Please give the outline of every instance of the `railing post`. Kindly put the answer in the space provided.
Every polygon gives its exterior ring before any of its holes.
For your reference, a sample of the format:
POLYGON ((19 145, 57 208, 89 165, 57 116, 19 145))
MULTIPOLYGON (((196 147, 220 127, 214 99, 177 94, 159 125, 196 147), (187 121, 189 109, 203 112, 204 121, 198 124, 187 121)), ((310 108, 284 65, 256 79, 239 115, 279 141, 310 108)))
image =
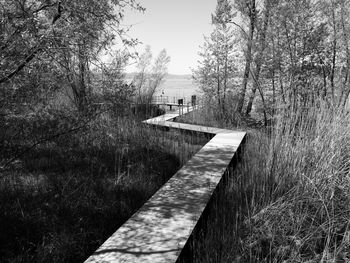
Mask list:
POLYGON ((191 102, 193 107, 197 106, 196 105, 196 95, 192 95, 191 98, 191 102))
POLYGON ((179 112, 179 116, 181 116, 183 114, 183 99, 178 99, 179 112), (182 114, 181 113, 181 107, 182 109, 182 114))

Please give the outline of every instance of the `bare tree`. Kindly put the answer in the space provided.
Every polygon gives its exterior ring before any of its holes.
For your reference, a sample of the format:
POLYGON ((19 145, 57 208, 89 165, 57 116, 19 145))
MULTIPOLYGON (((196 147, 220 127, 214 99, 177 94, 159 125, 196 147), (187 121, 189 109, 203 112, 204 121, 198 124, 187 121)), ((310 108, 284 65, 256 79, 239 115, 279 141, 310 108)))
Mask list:
POLYGON ((152 66, 152 55, 150 46, 146 46, 145 52, 141 55, 137 67, 138 71, 135 76, 133 80, 133 85, 135 86, 137 94, 136 99, 137 102, 143 104, 150 104, 154 95, 159 87, 162 83, 167 74, 167 67, 170 62, 170 58, 167 54, 165 49, 162 50, 154 61, 152 66))

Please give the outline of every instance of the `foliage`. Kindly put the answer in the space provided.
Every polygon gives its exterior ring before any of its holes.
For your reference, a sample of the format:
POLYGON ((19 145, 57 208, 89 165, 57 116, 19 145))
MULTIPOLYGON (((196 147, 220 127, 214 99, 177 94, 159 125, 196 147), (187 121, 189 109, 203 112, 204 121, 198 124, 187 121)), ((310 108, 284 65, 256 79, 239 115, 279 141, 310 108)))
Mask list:
MULTIPOLYGON (((40 145, 25 155, 19 157, 11 170, 3 171, 0 178, 0 235, 2 262, 81 262, 89 256, 129 217, 197 151, 207 141, 205 137, 156 130, 128 117, 113 118, 106 112, 76 132, 64 134, 40 145)), ((62 118, 58 116, 52 122, 62 124, 62 118)))
POLYGON ((215 98, 221 112, 225 113, 226 96, 229 90, 234 90, 235 86, 235 78, 237 73, 237 69, 235 65, 236 59, 235 45, 237 42, 234 37, 235 33, 232 29, 229 23, 233 15, 231 10, 231 6, 228 1, 219 1, 215 12, 212 16, 212 24, 214 25, 214 29, 210 36, 211 37, 205 37, 205 42, 200 53, 201 59, 199 68, 193 71, 193 76, 201 89, 207 97, 215 98))
MULTIPOLYGON (((216 13, 220 10, 219 5, 228 6, 222 9, 231 13, 230 18, 226 20, 228 25, 232 26, 239 33, 229 37, 229 41, 235 41, 235 46, 239 46, 244 55, 243 62, 236 56, 230 63, 241 70, 236 73, 235 80, 241 82, 241 87, 235 91, 238 95, 238 100, 234 102, 238 113, 249 115, 261 111, 266 125, 275 114, 279 107, 294 108, 300 98, 307 102, 311 94, 314 100, 320 98, 335 106, 345 106, 349 96, 349 56, 349 9, 344 0, 334 1, 313 0, 301 1, 282 1, 266 0, 258 2, 252 1, 236 1, 232 3, 225 3, 225 1, 218 1, 216 13)), ((198 69, 202 74, 194 72, 194 76, 201 85, 209 82, 211 74, 217 67, 214 59, 210 59, 210 52, 202 52, 203 62, 198 69)), ((204 44, 204 50, 209 50, 209 44, 204 44)), ((211 86, 218 82, 212 81, 211 86)))
MULTIPOLYGON (((350 62, 349 41, 349 7, 344 0, 334 1, 312 0, 296 1, 237 1, 232 5, 237 15, 229 22, 241 32, 240 40, 245 56, 243 63, 236 65, 243 70, 239 74, 242 85, 238 92, 238 99, 232 100, 229 106, 232 118, 218 114, 217 107, 207 103, 203 109, 205 114, 193 113, 193 122, 201 124, 218 125, 225 127, 243 128, 249 131, 244 156, 236 167, 236 176, 227 197, 220 202, 230 204, 212 213, 213 223, 208 226, 216 230, 207 229, 208 235, 205 239, 199 236, 197 256, 201 260, 211 262, 344 262, 350 261, 349 217, 349 178, 349 113, 345 106, 350 94, 349 76, 350 62), (262 118, 266 129, 258 125, 262 118), (234 211, 225 212, 233 207, 234 211)), ((200 81, 205 82, 208 74, 202 74, 200 81)))
POLYGON ((152 65, 152 55, 150 46, 146 46, 145 52, 140 56, 137 67, 138 71, 135 76, 133 80, 133 84, 136 89, 136 101, 140 104, 150 104, 155 93, 157 89, 164 80, 167 74, 167 67, 170 61, 170 58, 167 54, 165 49, 162 50, 154 61, 153 66, 152 65))
MULTIPOLYGON (((21 1, 1 1, 1 33, 0 76, 1 92, 5 94, 12 94, 16 92, 15 98, 26 96, 18 94, 29 91, 34 92, 47 91, 70 88, 74 104, 80 113, 83 113, 86 109, 91 89, 91 65, 97 64, 101 51, 107 48, 113 40, 119 38, 118 42, 128 46, 136 44, 136 40, 131 40, 126 37, 126 29, 120 24, 126 7, 133 7, 139 10, 144 10, 133 0, 120 2, 116 1, 44 1, 38 0, 32 1, 25 0, 21 1), (33 80, 33 76, 37 76, 35 83, 33 80), (30 88, 28 82, 35 86, 30 88)), ((6 106, 1 104, 2 108, 6 106)))
POLYGON ((116 116, 125 116, 128 112, 130 102, 131 104, 131 99, 135 94, 135 87, 131 84, 127 84, 125 81, 125 75, 123 71, 127 63, 129 58, 127 54, 125 53, 120 54, 116 53, 113 59, 109 65, 104 65, 102 69, 94 71, 95 75, 93 85, 94 103, 99 105, 103 110, 107 110, 110 114, 114 114, 116 116))

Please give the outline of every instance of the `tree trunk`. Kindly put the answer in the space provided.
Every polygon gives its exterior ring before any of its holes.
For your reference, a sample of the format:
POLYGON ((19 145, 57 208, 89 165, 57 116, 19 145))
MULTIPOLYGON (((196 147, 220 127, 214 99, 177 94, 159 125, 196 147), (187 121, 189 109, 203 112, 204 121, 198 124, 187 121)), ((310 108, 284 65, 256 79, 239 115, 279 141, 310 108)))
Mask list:
POLYGON ((225 48, 225 57, 224 74, 224 79, 223 94, 222 109, 224 115, 225 113, 225 109, 226 97, 227 81, 228 77, 227 73, 228 63, 228 47, 226 43, 225 48))
POLYGON ((255 61, 256 67, 256 71, 255 75, 256 79, 253 84, 252 93, 250 96, 246 111, 246 115, 249 115, 252 109, 253 102, 255 97, 255 95, 257 88, 257 82, 259 81, 260 77, 260 73, 263 62, 263 56, 266 46, 266 33, 269 21, 270 11, 270 7, 269 0, 266 0, 265 13, 263 24, 263 28, 261 33, 260 42, 260 49, 255 61))
POLYGON ((345 23, 345 17, 344 2, 342 2, 341 9, 341 18, 343 38, 346 54, 346 63, 345 74, 343 82, 343 85, 340 98, 339 99, 338 105, 341 106, 341 105, 345 105, 349 92, 348 91, 349 88, 347 87, 348 85, 350 65, 350 51, 348 43, 347 29, 345 23))
POLYGON ((75 105, 79 113, 79 114, 83 115, 86 113, 87 105, 87 89, 86 84, 87 66, 87 60, 85 52, 85 48, 83 44, 79 44, 78 53, 78 71, 73 79, 67 74, 67 77, 70 83, 71 88, 73 93, 75 105))
POLYGON ((273 69, 272 76, 272 102, 273 106, 272 113, 273 117, 275 116, 276 106, 276 95, 275 80, 275 69, 273 69))
POLYGON ((335 10, 334 11, 335 7, 333 0, 332 3, 332 14, 333 32, 333 45, 332 50, 333 48, 332 67, 330 77, 331 86, 331 90, 332 102, 335 103, 335 90, 334 79, 336 63, 337 47, 337 40, 336 33, 337 29, 336 29, 335 10))
POLYGON ((260 94, 263 106, 264 123, 265 126, 267 126, 267 108, 265 98, 262 90, 260 85, 256 80, 256 78, 254 74, 255 73, 252 73, 252 77, 255 83, 256 82, 257 84, 257 86, 256 86, 260 94))
POLYGON ((326 71, 325 66, 321 60, 322 69, 323 77, 323 91, 322 96, 325 101, 327 98, 327 75, 326 71))
POLYGON ((221 88, 220 87, 220 68, 218 60, 217 62, 217 95, 218 105, 220 109, 221 107, 220 91, 221 88))
POLYGON ((237 112, 242 112, 244 103, 247 86, 250 73, 250 68, 252 60, 252 50, 254 35, 255 27, 256 13, 255 4, 255 0, 250 0, 249 5, 250 5, 249 12, 250 24, 247 43, 246 58, 245 68, 243 78, 242 87, 240 92, 239 97, 237 108, 237 112))

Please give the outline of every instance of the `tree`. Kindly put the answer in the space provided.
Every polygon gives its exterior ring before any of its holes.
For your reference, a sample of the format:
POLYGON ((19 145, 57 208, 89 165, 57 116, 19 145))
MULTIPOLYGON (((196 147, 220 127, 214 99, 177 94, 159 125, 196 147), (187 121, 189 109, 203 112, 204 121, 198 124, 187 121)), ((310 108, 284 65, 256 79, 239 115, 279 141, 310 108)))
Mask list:
POLYGON ((135 87, 137 91, 137 95, 138 99, 137 100, 141 103, 143 99, 143 95, 145 91, 143 90, 146 85, 147 85, 148 77, 152 61, 152 55, 151 48, 148 44, 145 49, 144 53, 142 53, 138 61, 137 68, 138 71, 133 80, 133 84, 135 87))
POLYGON ((100 77, 99 79, 95 77, 95 81, 93 83, 94 89, 94 93, 102 94, 98 101, 96 102, 104 104, 106 108, 111 110, 110 113, 120 116, 127 112, 124 110, 128 108, 124 106, 127 105, 131 102, 131 98, 135 95, 135 88, 133 85, 125 83, 125 75, 124 71, 129 59, 129 55, 127 53, 118 51, 114 54, 113 59, 110 64, 104 65, 102 69, 96 72, 100 77))
MULTIPOLYGON (((237 106, 238 113, 243 111, 248 115, 252 112, 254 102, 262 105, 262 109, 266 123, 269 114, 274 114, 276 105, 281 103, 288 108, 295 108, 297 104, 303 104, 312 103, 318 98, 325 100, 329 103, 344 105, 350 95, 349 82, 350 49, 349 44, 350 25, 348 17, 350 13, 345 0, 320 0, 286 1, 266 0, 258 2, 253 0, 239 0, 234 3, 230 11, 231 15, 226 21, 237 28, 241 33, 238 40, 243 44, 242 48, 245 58, 242 72, 242 79, 237 106), (251 80, 252 86, 251 93, 246 93, 251 80), (255 98, 257 90, 260 94, 259 99, 255 98), (249 98, 245 104, 247 96, 249 98)), ((197 75, 200 85, 208 90, 213 88, 216 83, 216 97, 220 98, 219 93, 223 86, 221 83, 222 75, 217 74, 223 67, 219 66, 211 56, 214 50, 224 49, 223 41, 214 48, 215 36, 211 35, 203 46, 202 59, 197 75), (210 79, 216 77, 215 84, 210 79)), ((224 1, 219 1, 221 5, 225 7, 224 1)), ((221 10, 230 9, 226 7, 221 10)), ((217 13, 220 8, 216 8, 217 13)), ((230 40, 234 39, 233 35, 230 40)))
POLYGON ((237 112, 242 112, 244 104, 248 81, 250 73, 250 69, 253 57, 253 43, 256 25, 257 14, 256 5, 256 0, 243 0, 241 1, 236 2, 237 9, 242 13, 243 17, 247 17, 249 20, 248 33, 244 33, 246 40, 245 61, 245 69, 244 69, 242 85, 239 95, 239 99, 237 107, 237 112))
POLYGON ((14 86, 21 86, 23 79, 27 78, 36 70, 33 66, 38 62, 47 64, 51 69, 55 69, 54 74, 60 75, 64 81, 61 86, 67 85, 71 88, 75 104, 79 112, 83 113, 86 109, 90 85, 90 66, 98 62, 100 52, 106 48, 115 39, 119 38, 119 42, 126 46, 134 45, 136 41, 126 38, 126 29, 121 26, 120 22, 123 18, 123 14, 126 7, 132 7, 140 10, 144 9, 133 0, 128 0, 123 2, 106 0, 98 1, 72 1, 22 0, 20 1, 1 1, 1 36, 0 45, 1 49, 0 62, 0 82, 2 90, 14 86))
POLYGON ((154 61, 152 67, 152 55, 150 46, 146 46, 145 52, 141 55, 139 60, 137 66, 138 71, 134 78, 132 82, 136 89, 137 93, 136 99, 138 103, 145 104, 150 104, 155 93, 157 89, 162 83, 167 74, 167 67, 170 62, 170 58, 167 54, 165 49, 162 50, 154 61))
POLYGON ((256 91, 259 87, 260 74, 262 67, 264 63, 264 55, 266 47, 266 36, 269 23, 270 16, 270 12, 272 7, 271 4, 272 0, 265 0, 264 5, 264 16, 262 22, 262 26, 258 26, 257 29, 258 38, 257 41, 257 48, 258 50, 254 60, 255 67, 254 74, 254 78, 252 90, 247 106, 246 110, 246 114, 249 115, 252 109, 252 107, 256 91))
POLYGON ((167 74, 167 67, 170 62, 170 56, 168 56, 166 50, 162 49, 157 58, 155 59, 153 67, 151 73, 148 85, 148 92, 147 90, 148 97, 148 101, 151 101, 153 96, 155 93, 157 89, 162 83, 164 80, 167 74))
POLYGON ((349 39, 350 29, 349 31, 350 26, 349 22, 347 19, 350 13, 349 11, 349 7, 345 5, 345 1, 343 0, 341 1, 340 2, 340 15, 341 19, 340 20, 341 26, 342 38, 341 36, 343 47, 344 53, 344 60, 345 60, 342 67, 343 77, 340 96, 338 102, 339 100, 339 105, 341 105, 344 107, 349 97, 350 91, 349 82, 350 84, 350 54, 349 39))
POLYGON ((227 90, 233 87, 233 79, 237 70, 235 64, 235 50, 234 48, 236 41, 234 37, 234 32, 229 24, 233 15, 232 12, 232 7, 227 0, 218 0, 216 9, 214 14, 212 14, 212 24, 214 25, 214 29, 210 36, 204 38, 205 42, 202 48, 203 51, 199 53, 202 59, 198 68, 193 71, 193 76, 196 81, 205 94, 210 97, 214 96, 220 109, 225 113, 225 103, 227 90))

